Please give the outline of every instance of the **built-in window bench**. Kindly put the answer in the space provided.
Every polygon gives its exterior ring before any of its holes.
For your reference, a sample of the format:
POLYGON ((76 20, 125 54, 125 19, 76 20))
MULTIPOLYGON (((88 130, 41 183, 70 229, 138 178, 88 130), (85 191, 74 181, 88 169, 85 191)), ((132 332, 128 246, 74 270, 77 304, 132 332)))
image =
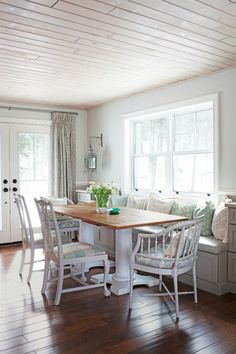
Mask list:
MULTIPOLYGON (((222 295, 229 292, 228 282, 227 275, 227 267, 228 245, 221 242, 221 240, 218 240, 211 236, 207 237, 202 236, 200 239, 198 248, 197 269, 197 286, 198 288, 217 295, 222 295)), ((180 277, 180 281, 188 284, 192 284, 192 274, 187 274, 180 277)))
MULTIPOLYGON (((224 230, 222 233, 222 240, 209 235, 201 236, 200 239, 198 248, 197 269, 197 285, 199 289, 218 295, 222 295, 228 292, 236 293, 236 202, 225 204, 229 209, 229 221, 228 234, 229 244, 222 242, 223 236, 227 230, 227 219, 225 219, 224 230)), ((97 236, 97 243, 104 247, 112 254, 114 253, 114 242, 113 235, 108 235, 105 230, 101 230, 97 236)), ((150 226, 133 229, 133 243, 135 243, 137 234, 140 233, 155 233, 161 231, 161 226, 150 226)), ((187 284, 192 284, 192 274, 188 273, 180 277, 180 281, 187 284)), ((142 203, 141 208, 145 208, 146 203, 145 200, 138 199, 139 203, 142 203)), ((222 222, 217 229, 221 233, 222 222)), ((124 197, 118 197, 122 199, 122 204, 124 197)), ((137 209, 140 206, 134 205, 137 209)), ((169 199, 167 199, 167 203, 169 203, 169 199)), ((207 202, 209 207, 210 206, 209 202, 207 202)), ((125 207, 125 204, 120 205, 125 207)))

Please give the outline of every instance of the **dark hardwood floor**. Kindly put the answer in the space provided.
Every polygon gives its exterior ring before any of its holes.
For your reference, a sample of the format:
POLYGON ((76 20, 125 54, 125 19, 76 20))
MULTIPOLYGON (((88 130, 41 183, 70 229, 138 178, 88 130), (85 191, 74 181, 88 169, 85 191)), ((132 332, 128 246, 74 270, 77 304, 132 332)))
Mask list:
MULTIPOLYGON (((181 297, 180 302, 181 316, 180 321, 176 325, 173 305, 168 298, 164 299, 138 296, 144 291, 153 293, 153 289, 140 287, 134 289, 135 299, 132 314, 128 310, 128 294, 118 297, 113 295, 109 298, 104 298, 102 289, 63 294, 61 302, 57 307, 52 304, 55 292, 55 282, 50 283, 45 298, 41 295, 40 291, 42 279, 42 271, 34 272, 32 276, 31 288, 26 283, 26 272, 21 280, 18 273, 21 251, 21 246, 0 247, 0 352, 7 354, 35 353, 40 354, 73 353, 109 353, 113 354, 134 353, 172 353, 183 354, 187 353, 216 354, 236 353, 236 295, 230 294, 219 297, 199 290, 199 302, 196 306, 191 295, 181 297)), ((182 285, 183 290, 188 287, 182 285)))

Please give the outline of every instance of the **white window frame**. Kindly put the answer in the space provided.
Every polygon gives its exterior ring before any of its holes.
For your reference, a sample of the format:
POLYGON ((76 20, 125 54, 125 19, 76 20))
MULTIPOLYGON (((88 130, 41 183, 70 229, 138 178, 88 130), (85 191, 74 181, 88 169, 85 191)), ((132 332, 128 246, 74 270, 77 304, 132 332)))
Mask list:
MULTIPOLYGON (((131 134, 132 130, 130 124, 134 121, 148 119, 160 114, 165 114, 171 111, 182 111, 185 106, 188 109, 198 104, 204 104, 212 102, 213 108, 213 191, 212 196, 216 197, 218 189, 218 135, 219 105, 218 92, 210 95, 195 98, 190 100, 180 101, 179 102, 167 105, 130 113, 123 115, 123 152, 123 164, 124 168, 122 185, 125 192, 127 193, 133 191, 133 164, 131 163, 133 138, 131 134)), ((179 195, 198 198, 206 197, 206 193, 198 193, 180 192, 179 195)), ((168 168, 172 171, 169 175, 170 180, 166 180, 169 187, 173 186, 173 177, 172 159, 168 159, 170 164, 168 168)), ((175 195, 175 193, 170 190, 166 193, 175 195)), ((171 134, 169 126, 168 134, 171 134)), ((173 141, 171 141, 172 145, 173 141)))

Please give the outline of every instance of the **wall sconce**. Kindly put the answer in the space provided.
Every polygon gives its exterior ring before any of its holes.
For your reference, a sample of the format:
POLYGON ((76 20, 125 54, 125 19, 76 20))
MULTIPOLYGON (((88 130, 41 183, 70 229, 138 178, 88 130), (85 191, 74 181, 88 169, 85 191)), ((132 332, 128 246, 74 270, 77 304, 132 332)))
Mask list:
POLYGON ((87 154, 85 164, 86 162, 86 168, 90 171, 95 171, 97 167, 97 156, 93 151, 91 144, 89 146, 88 152, 87 154))
POLYGON ((91 139, 96 139, 96 142, 97 140, 102 148, 103 146, 103 138, 102 134, 99 136, 94 136, 89 137, 90 141, 90 145, 89 146, 87 155, 85 159, 85 165, 88 171, 95 171, 97 167, 97 156, 95 152, 93 150, 91 143, 91 139))
POLYGON ((91 139, 97 139, 95 140, 99 143, 100 147, 103 147, 103 134, 100 134, 100 136, 91 136, 89 137, 90 143, 91 146, 91 139))

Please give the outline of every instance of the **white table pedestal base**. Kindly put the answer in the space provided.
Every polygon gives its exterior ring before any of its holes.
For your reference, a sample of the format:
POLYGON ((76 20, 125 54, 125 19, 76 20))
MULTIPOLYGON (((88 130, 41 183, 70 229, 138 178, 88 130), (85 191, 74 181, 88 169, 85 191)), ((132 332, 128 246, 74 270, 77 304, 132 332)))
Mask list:
MULTIPOLYGON (((115 241, 116 245, 115 250, 115 273, 108 276, 108 281, 111 285, 111 292, 119 296, 125 294, 129 293, 130 273, 130 258, 132 250, 132 228, 128 229, 120 229, 116 230, 115 235, 115 241)), ((94 243, 93 232, 93 225, 91 228, 91 225, 81 221, 80 228, 80 240, 85 242, 94 243)), ((134 285, 146 285, 150 287, 158 284, 159 280, 154 277, 135 274, 134 285)), ((103 282, 103 274, 98 274, 91 277, 91 281, 96 283, 103 282)))
MULTIPOLYGON (((110 289, 110 291, 114 294, 118 296, 121 295, 126 294, 130 292, 130 286, 129 281, 118 281, 112 277, 112 285, 110 289)), ((146 276, 138 274, 135 274, 135 278, 133 282, 133 285, 146 285, 149 287, 151 287, 159 284, 159 279, 156 278, 151 276, 146 276)))
MULTIPOLYGON (((110 274, 109 273, 107 282, 112 285, 110 289, 111 292, 117 296, 122 295, 129 293, 129 281, 120 281, 115 279, 115 274, 110 274)), ((159 279, 156 278, 152 276, 141 275, 136 273, 135 276, 134 283, 133 281, 134 286, 137 285, 145 285, 149 287, 157 286, 159 283, 159 279)), ((91 281, 95 283, 99 283, 103 282, 104 275, 102 274, 98 274, 91 277, 91 281)))

